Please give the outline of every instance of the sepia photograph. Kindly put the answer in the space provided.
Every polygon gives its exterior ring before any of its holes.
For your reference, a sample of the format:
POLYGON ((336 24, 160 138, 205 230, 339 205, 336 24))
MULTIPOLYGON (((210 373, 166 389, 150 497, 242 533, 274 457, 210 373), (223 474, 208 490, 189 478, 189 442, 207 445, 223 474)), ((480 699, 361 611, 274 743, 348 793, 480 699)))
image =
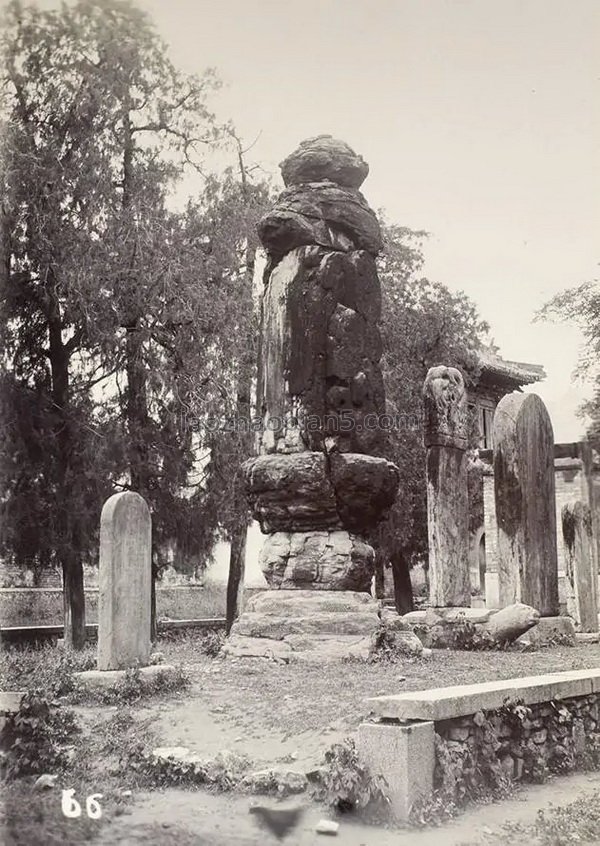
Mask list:
POLYGON ((600 846, 600 0, 0 0, 0 843, 18 846, 600 846))

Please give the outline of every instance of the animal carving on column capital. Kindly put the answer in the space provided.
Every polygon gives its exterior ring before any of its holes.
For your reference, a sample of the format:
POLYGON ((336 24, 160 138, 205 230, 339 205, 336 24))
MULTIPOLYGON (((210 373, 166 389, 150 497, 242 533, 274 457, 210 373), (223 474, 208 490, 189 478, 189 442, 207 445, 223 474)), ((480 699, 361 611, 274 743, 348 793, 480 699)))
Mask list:
POLYGON ((428 369, 423 388, 424 410, 424 442, 426 447, 437 445, 456 447, 463 450, 467 448, 468 428, 467 395, 462 374, 458 369, 442 365, 428 369))

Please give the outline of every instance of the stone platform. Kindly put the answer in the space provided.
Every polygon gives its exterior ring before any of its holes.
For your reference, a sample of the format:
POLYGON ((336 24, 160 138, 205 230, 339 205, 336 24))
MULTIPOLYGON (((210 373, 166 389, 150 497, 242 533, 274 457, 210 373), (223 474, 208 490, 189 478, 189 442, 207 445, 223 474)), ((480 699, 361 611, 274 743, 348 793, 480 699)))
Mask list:
MULTIPOLYGON (((376 633, 382 625, 379 602, 366 593, 351 591, 291 590, 273 590, 254 595, 249 601, 244 612, 232 627, 231 633, 223 649, 223 654, 235 657, 266 657, 286 661, 335 661, 350 657, 367 658, 376 633)), ((410 632, 411 625, 399 623, 400 626, 410 632)))
MULTIPOLYGON (((124 680, 126 676, 127 670, 89 670, 73 674, 82 683, 84 687, 90 690, 95 690, 112 688, 117 683, 124 680)), ((142 687, 146 686, 151 687, 156 678, 161 675, 170 675, 175 673, 175 667, 167 664, 158 664, 139 668, 140 676, 142 687)))
POLYGON ((549 617, 541 617, 537 625, 518 638, 516 642, 528 646, 537 647, 558 645, 575 645, 577 641, 575 627, 573 619, 568 616, 551 616, 549 617))

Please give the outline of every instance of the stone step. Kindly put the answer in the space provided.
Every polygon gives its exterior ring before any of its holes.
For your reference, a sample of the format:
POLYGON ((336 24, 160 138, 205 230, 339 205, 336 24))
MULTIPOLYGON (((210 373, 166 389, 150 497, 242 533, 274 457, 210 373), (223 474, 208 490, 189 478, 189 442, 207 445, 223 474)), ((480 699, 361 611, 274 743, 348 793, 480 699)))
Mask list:
POLYGON ((379 602, 366 592, 326 590, 306 590, 282 589, 280 590, 268 590, 256 594, 249 599, 245 608, 245 612, 256 612, 266 615, 271 615, 291 617, 302 617, 322 612, 333 613, 364 612, 378 613, 379 602))
POLYGON ((233 634, 283 640, 287 635, 296 634, 302 635, 311 634, 370 635, 380 627, 380 620, 376 610, 364 612, 355 610, 346 612, 321 612, 301 616, 297 614, 282 616, 252 612, 244 612, 231 629, 233 634))

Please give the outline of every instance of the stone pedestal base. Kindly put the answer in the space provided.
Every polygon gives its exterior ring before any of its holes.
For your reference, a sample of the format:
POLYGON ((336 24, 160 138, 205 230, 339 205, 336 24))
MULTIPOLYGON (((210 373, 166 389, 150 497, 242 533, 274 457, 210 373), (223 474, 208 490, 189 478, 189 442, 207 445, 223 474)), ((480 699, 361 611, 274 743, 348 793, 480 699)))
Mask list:
POLYGON ((575 645, 576 641, 576 635, 574 623, 571 617, 565 616, 554 616, 550 617, 541 617, 537 625, 518 638, 516 642, 537 647, 543 646, 564 645, 575 645))
POLYGON ((577 632, 575 636, 577 643, 596 643, 600 642, 600 632, 577 632))
POLYGON ((373 642, 373 637, 381 625, 378 602, 367 593, 346 591, 287 590, 279 589, 254 595, 248 602, 244 612, 232 627, 231 633, 223 649, 223 654, 235 657, 266 657, 287 661, 336 661, 351 656, 366 658, 373 642))
MULTIPOLYGON (((73 674, 82 683, 84 687, 90 690, 106 689, 111 688, 120 681, 124 680, 127 670, 90 670, 73 674)), ((175 668, 171 665, 165 664, 158 664, 139 668, 141 682, 143 688, 145 685, 150 686, 157 676, 162 675, 168 675, 175 672, 175 668)))
POLYGON ((395 822, 405 822, 409 819, 411 810, 416 800, 428 800, 432 793, 435 763, 435 738, 434 723, 430 721, 401 723, 396 721, 392 723, 362 723, 358 730, 357 751, 361 759, 367 765, 372 775, 384 777, 387 783, 387 790, 390 801, 390 810, 395 822))

